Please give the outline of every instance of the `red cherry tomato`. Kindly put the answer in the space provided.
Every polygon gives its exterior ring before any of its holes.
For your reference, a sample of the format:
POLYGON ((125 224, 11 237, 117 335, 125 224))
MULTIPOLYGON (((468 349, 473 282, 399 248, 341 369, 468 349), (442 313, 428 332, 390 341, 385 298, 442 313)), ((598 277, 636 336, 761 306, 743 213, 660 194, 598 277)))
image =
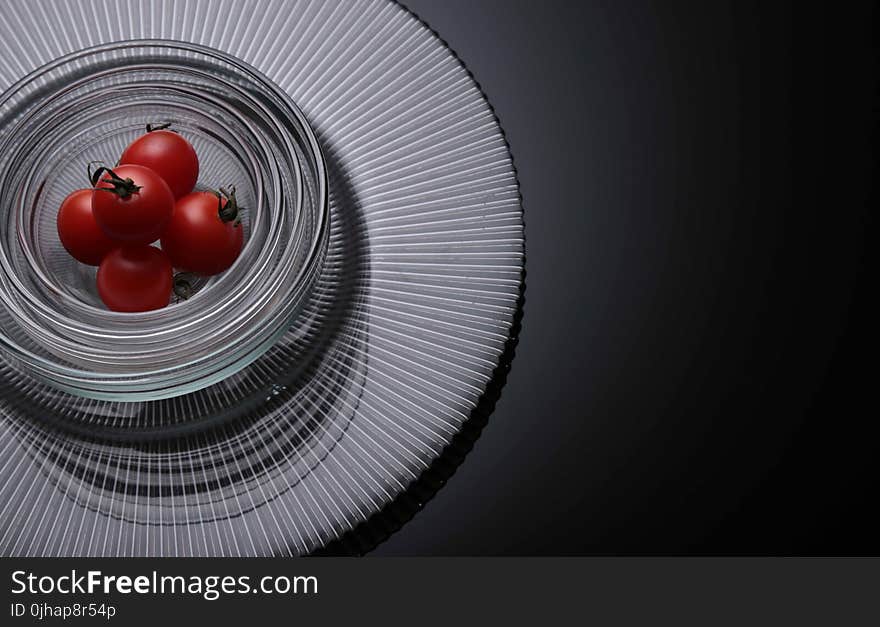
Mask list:
POLYGON ((134 164, 147 167, 157 172, 167 183, 175 198, 179 198, 192 191, 198 179, 199 169, 198 157, 192 145, 178 133, 167 130, 151 130, 148 125, 148 132, 131 143, 122 154, 119 164, 134 164))
POLYGON ((172 290, 173 274, 171 263, 163 251, 154 247, 142 245, 116 249, 105 256, 99 267, 97 274, 97 285, 99 296, 109 309, 120 312, 140 312, 158 309, 168 305, 172 290))
POLYGON ((129 244, 148 244, 158 239, 170 219, 174 206, 174 197, 164 180, 154 170, 138 165, 122 165, 111 170, 104 168, 99 169, 93 177, 95 188, 92 195, 92 208, 95 221, 110 238, 129 244))
POLYGON ((217 274, 229 268, 240 254, 243 242, 243 230, 238 215, 234 188, 228 192, 221 189, 221 194, 201 191, 190 193, 177 201, 172 218, 161 239, 162 249, 166 251, 174 267, 205 276, 217 274))
POLYGON ((104 256, 119 245, 109 238, 97 224, 94 218, 92 210, 92 189, 82 189, 75 191, 68 195, 62 203, 57 216, 57 226, 59 237, 63 246, 74 258, 83 263, 95 266, 99 265, 104 256))

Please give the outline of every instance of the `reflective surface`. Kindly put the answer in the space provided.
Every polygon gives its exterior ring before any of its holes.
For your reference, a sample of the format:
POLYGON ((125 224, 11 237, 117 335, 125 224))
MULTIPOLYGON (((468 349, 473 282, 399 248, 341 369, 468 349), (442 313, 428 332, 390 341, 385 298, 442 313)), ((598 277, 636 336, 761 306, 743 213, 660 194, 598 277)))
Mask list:
POLYGON ((177 39, 211 46, 249 62, 288 92, 315 130, 328 165, 331 226, 326 261, 303 315, 311 315, 245 370, 199 393, 153 402, 123 403, 80 399, 41 388, 42 406, 22 406, 20 388, 39 385, 9 363, 0 376, 0 546, 3 554, 66 555, 256 555, 309 553, 359 524, 395 498, 428 467, 468 419, 497 366, 514 321, 523 269, 523 228, 518 189, 507 146, 493 114, 476 84, 443 43, 403 8, 390 2, 255 2, 251 20, 229 19, 241 6, 233 2, 60 2, 12 3, 0 16, 0 86, 4 89, 36 67, 73 50, 115 39, 152 38, 177 39))

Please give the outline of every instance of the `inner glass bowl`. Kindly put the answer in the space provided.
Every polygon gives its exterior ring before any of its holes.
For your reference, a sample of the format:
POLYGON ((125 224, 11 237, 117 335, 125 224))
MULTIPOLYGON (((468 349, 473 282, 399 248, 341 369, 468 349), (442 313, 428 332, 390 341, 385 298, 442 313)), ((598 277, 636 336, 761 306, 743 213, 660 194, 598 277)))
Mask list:
POLYGON ((201 46, 165 41, 138 41, 112 44, 77 52, 36 70, 0 96, 0 284, 0 351, 15 367, 62 390, 91 398, 128 401, 168 398, 204 388, 241 369, 260 356, 289 327, 301 309, 323 264, 328 234, 327 171, 314 134, 287 95, 252 68, 230 56, 201 46), (61 246, 55 225, 58 207, 69 192, 87 186, 87 164, 99 161, 111 167, 128 143, 143 132, 147 123, 166 122, 192 142, 200 158, 200 189, 235 186, 243 214, 245 245, 233 267, 216 277, 196 280, 194 296, 159 310, 141 313, 119 313, 106 310, 94 290, 96 269, 74 261, 61 246))

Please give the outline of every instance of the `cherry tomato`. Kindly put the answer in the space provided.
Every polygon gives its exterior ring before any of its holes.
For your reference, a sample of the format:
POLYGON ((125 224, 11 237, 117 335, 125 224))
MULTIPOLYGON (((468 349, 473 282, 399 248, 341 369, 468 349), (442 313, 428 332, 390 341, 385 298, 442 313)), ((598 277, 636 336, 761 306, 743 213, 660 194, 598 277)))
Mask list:
POLYGON ((168 305, 172 290, 172 266, 164 252, 157 248, 145 245, 117 248, 105 256, 99 267, 97 274, 97 288, 101 299, 110 310, 121 312, 140 312, 158 309, 168 305))
POLYGON ((243 242, 243 228, 240 223, 234 188, 229 191, 221 189, 220 193, 200 191, 190 193, 177 201, 172 218, 161 239, 161 244, 175 268, 206 276, 217 274, 229 268, 240 254, 243 242))
POLYGON ((95 266, 99 265, 104 256, 119 245, 105 234, 95 221, 92 210, 92 189, 81 189, 73 192, 66 197, 62 203, 57 216, 57 226, 59 237, 63 246, 74 258, 83 263, 95 266))
POLYGON ((110 238, 129 244, 148 244, 158 239, 171 217, 174 207, 174 197, 164 180, 154 170, 138 165, 122 165, 113 169, 101 168, 92 176, 95 187, 92 196, 92 208, 95 221, 110 238))
POLYGON ((167 183, 175 198, 179 198, 192 191, 197 181, 199 172, 199 161, 193 146, 178 133, 168 130, 164 130, 165 126, 161 126, 157 131, 148 125, 148 132, 131 143, 122 154, 119 164, 134 164, 147 167, 157 172, 167 183))

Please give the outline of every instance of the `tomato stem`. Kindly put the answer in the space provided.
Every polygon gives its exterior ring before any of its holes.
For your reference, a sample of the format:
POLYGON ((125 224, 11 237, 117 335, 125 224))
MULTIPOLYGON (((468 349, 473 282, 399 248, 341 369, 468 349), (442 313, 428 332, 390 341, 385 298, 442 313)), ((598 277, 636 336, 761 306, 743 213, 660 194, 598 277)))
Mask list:
POLYGON ((156 130, 160 130, 167 129, 171 127, 172 123, 171 121, 167 121, 159 123, 146 123, 146 132, 148 133, 152 132, 156 130))
POLYGON ((233 222, 233 226, 238 227, 241 223, 241 218, 238 204, 236 198, 236 190, 235 186, 230 186, 228 190, 225 188, 221 187, 218 192, 215 192, 218 197, 218 215, 222 222, 233 222), (226 202, 224 205, 224 198, 226 202))
POLYGON ((192 273, 186 272, 178 272, 173 277, 173 292, 179 301, 182 300, 186 300, 192 296, 193 290, 191 281, 193 277, 192 273))
POLYGON ((90 170, 94 162, 88 164, 87 171, 92 187, 101 190, 116 194, 122 198, 126 198, 140 190, 141 186, 136 185, 131 178, 122 179, 110 168, 103 166, 99 167, 94 173, 90 170), (109 188, 104 187, 98 188, 98 181, 110 183, 113 187, 109 188), (110 176, 101 181, 101 176, 106 173, 110 176))

